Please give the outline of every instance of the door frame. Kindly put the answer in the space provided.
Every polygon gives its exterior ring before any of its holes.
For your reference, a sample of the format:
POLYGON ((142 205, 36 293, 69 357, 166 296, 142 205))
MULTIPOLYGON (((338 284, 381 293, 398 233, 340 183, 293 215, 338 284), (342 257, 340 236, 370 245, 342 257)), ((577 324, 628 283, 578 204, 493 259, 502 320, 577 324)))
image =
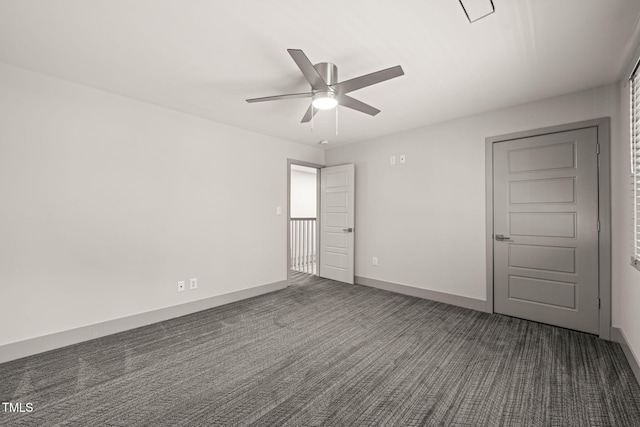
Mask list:
POLYGON ((606 340, 611 340, 612 289, 611 284, 611 218, 610 133, 610 117, 601 118, 536 129, 489 137, 485 138, 486 189, 486 261, 487 287, 486 312, 494 313, 494 260, 493 247, 494 243, 493 214, 493 144, 516 139, 593 127, 597 127, 597 135, 599 147, 598 166, 597 170, 598 180, 598 213, 600 225, 598 244, 599 271, 598 284, 600 302, 599 321, 599 337, 606 340))
MULTIPOLYGON (((287 190, 286 223, 286 233, 287 237, 286 244, 287 274, 287 280, 290 284, 291 278, 291 225, 291 166, 294 165, 303 166, 316 169, 317 170, 316 179, 316 232, 319 237, 320 217, 320 169, 324 168, 324 165, 303 161, 287 158, 287 190)), ((316 253, 317 273, 319 273, 320 258, 319 247, 319 238, 317 238, 315 244, 316 253)))

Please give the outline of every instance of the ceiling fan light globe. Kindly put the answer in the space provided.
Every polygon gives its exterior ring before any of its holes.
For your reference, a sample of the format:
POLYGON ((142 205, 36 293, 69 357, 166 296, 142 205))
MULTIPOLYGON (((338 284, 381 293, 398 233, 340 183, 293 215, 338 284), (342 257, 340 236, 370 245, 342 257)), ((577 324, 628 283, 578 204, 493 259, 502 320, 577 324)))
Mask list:
POLYGON ((333 93, 316 93, 313 98, 312 104, 314 108, 324 110, 335 108, 339 104, 333 93))

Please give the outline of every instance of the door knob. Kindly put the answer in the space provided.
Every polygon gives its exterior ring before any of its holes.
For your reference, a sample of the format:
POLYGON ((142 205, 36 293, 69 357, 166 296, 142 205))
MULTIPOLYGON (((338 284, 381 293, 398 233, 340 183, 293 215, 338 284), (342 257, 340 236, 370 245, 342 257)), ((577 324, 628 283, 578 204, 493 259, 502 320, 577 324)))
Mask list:
POLYGON ((349 233, 353 232, 353 228, 343 228, 343 232, 345 232, 349 233))
POLYGON ((505 236, 501 234, 496 234, 495 237, 496 241, 509 241, 511 240, 509 236, 505 236))

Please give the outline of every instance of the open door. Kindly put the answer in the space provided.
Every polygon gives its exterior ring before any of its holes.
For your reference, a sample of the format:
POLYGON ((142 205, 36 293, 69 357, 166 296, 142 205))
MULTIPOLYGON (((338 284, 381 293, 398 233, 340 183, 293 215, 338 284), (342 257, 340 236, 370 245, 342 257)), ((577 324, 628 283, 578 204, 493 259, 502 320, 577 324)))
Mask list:
POLYGON ((354 183, 355 175, 355 169, 353 164, 339 165, 320 169, 321 177, 320 202, 320 263, 319 276, 350 284, 354 284, 354 249, 355 187, 354 183))

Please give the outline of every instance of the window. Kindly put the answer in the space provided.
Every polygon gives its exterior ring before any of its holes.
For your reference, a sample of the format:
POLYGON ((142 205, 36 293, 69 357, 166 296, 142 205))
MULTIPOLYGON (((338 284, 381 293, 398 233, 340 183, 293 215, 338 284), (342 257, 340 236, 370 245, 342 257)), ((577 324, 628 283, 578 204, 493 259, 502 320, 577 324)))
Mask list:
POLYGON ((640 270, 640 71, 637 65, 630 78, 631 84, 630 109, 631 110, 630 125, 631 134, 630 137, 630 160, 632 183, 632 249, 631 264, 640 270))

